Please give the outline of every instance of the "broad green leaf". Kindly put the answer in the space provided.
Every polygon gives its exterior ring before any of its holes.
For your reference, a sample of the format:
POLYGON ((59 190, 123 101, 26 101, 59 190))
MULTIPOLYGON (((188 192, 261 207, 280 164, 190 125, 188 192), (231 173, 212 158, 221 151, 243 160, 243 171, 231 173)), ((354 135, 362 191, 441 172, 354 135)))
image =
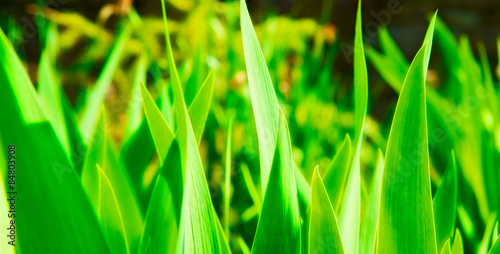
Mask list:
POLYGON ((327 190, 330 200, 335 211, 339 211, 339 208, 341 203, 344 190, 349 172, 350 167, 351 149, 351 140, 349 135, 347 134, 343 142, 332 160, 326 173, 323 181, 327 190))
POLYGON ((363 226, 361 231, 360 242, 360 253, 370 254, 374 252, 376 244, 376 236, 378 223, 381 191, 383 178, 384 166, 384 160, 383 155, 381 150, 379 148, 378 152, 377 159, 370 192, 370 196, 367 208, 363 222, 363 226))
POLYGON ((433 199, 433 208, 435 224, 437 246, 438 250, 441 250, 446 241, 452 237, 455 229, 456 214, 457 208, 457 193, 458 189, 457 184, 457 171, 454 151, 452 151, 449 163, 442 181, 433 199))
POLYGON ((244 53, 251 98, 257 130, 259 146, 260 167, 261 177, 262 192, 265 193, 272 164, 274 152, 276 148, 276 143, 278 132, 280 118, 279 113, 279 106, 270 75, 261 49, 246 5, 245 0, 242 0, 240 5, 241 25, 244 53))
POLYGON ((452 250, 452 254, 464 254, 464 250, 462 238, 460 231, 457 228, 455 231, 455 234, 453 242, 452 250))
POLYGON ((3 106, 0 110, 0 122, 10 124, 0 124, 0 132, 2 136, 2 146, 15 145, 16 153, 16 180, 17 201, 16 225, 19 244, 16 248, 16 252, 29 253, 49 253, 68 252, 91 253, 111 253, 96 215, 76 173, 53 128, 45 116, 35 91, 22 64, 2 31, 0 31, 0 54, 3 58, 0 62, 0 100, 3 106))
POLYGON ((125 47, 126 42, 131 35, 132 29, 130 25, 126 24, 121 29, 102 71, 99 76, 95 85, 91 91, 87 96, 79 124, 79 128, 83 138, 86 142, 89 140, 96 122, 98 121, 99 111, 104 100, 107 92, 111 84, 112 78, 116 69, 118 68, 120 58, 125 47))
POLYGON ((452 254, 450 242, 450 239, 446 240, 441 251, 439 252, 442 254, 452 254))
POLYGON ((311 205, 311 212, 309 230, 309 253, 344 253, 344 251, 335 213, 318 171, 318 167, 314 170, 311 188, 312 188, 311 205))
POLYGON ((399 97, 390 132, 388 141, 382 186, 377 249, 379 253, 437 253, 430 181, 428 143, 427 136, 424 66, 426 45, 424 45, 416 55, 409 69, 399 97))
POLYGON ((354 124, 355 129, 354 140, 355 150, 352 162, 345 193, 341 206, 339 222, 339 227, 345 252, 357 254, 359 250, 360 223, 361 203, 361 192, 360 157, 363 134, 367 110, 368 90, 368 86, 367 71, 363 45, 361 15, 361 0, 358 3, 356 18, 354 61, 354 103, 355 101, 354 124))
POLYGON ((301 228, 300 215, 297 198, 291 146, 288 128, 283 112, 280 112, 279 135, 271 171, 269 177, 269 187, 266 191, 252 249, 252 253, 300 253, 302 248, 301 237, 301 228))

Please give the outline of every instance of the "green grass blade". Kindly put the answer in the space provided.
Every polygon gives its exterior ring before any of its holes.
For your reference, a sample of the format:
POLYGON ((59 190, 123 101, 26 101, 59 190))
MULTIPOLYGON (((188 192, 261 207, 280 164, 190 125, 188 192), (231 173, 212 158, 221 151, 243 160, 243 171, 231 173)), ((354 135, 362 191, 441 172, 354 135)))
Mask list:
POLYGON ((433 37, 434 33, 436 20, 437 16, 437 10, 432 17, 429 24, 428 29, 424 38, 423 45, 427 45, 426 48, 424 62, 424 77, 426 80, 427 74, 429 63, 432 50, 433 37))
POLYGON ((181 157, 181 164, 185 172, 185 183, 183 196, 179 238, 177 248, 177 253, 197 253, 222 252, 227 244, 222 233, 222 239, 218 229, 220 223, 217 217, 212 203, 199 152, 195 135, 184 99, 183 91, 175 64, 171 47, 168 30, 164 1, 162 0, 162 4, 163 18, 166 32, 167 54, 169 65, 174 96, 174 103, 177 132, 176 138, 179 142, 181 157))
POLYGON ((300 213, 297 200, 295 179, 294 175, 292 154, 288 128, 283 113, 280 113, 279 135, 271 172, 269 179, 269 189, 266 191, 252 249, 252 253, 300 253, 302 248, 301 237, 301 232, 300 213))
POLYGON ((452 152, 444 177, 433 199, 433 207, 438 250, 441 250, 446 241, 452 237, 455 229, 456 214, 457 208, 457 194, 458 190, 457 183, 457 170, 454 152, 452 152))
POLYGON ((244 53, 250 91, 255 120, 257 127, 257 131, 259 146, 261 180, 263 193, 265 193, 266 188, 272 164, 274 152, 276 148, 276 142, 278 134, 279 117, 279 106, 270 75, 261 49, 250 18, 245 1, 242 0, 240 5, 241 19, 241 28, 242 32, 244 53))
MULTIPOLYGON (((101 165, 104 172, 108 178, 114 191, 120 211, 124 223, 128 247, 131 252, 136 252, 142 231, 143 225, 142 214, 134 191, 127 174, 123 169, 122 164, 112 146, 105 129, 106 123, 104 114, 102 114, 96 125, 90 141, 82 172, 82 181, 93 204, 99 204, 98 200, 100 196, 99 192, 95 191, 93 184, 97 181, 91 179, 99 179, 95 167, 96 164, 101 165)), ((111 213, 106 215, 112 216, 111 213)))
POLYGON ((478 247, 477 253, 487 253, 492 243, 491 241, 492 237, 491 237, 493 233, 495 224, 497 220, 497 214, 494 212, 489 215, 488 221, 487 219, 486 223, 486 227, 484 231, 482 239, 478 247))
POLYGON ((99 165, 96 165, 96 171, 98 172, 99 192, 99 203, 93 205, 98 207, 98 215, 105 234, 106 235, 112 252, 117 253, 130 253, 129 246, 128 246, 124 223, 116 195, 109 179, 99 165))
MULTIPOLYGON (((0 67, 2 72, 0 77, 3 84, 12 84, 11 87, 13 91, 13 96, 3 101, 6 103, 12 100, 18 102, 21 107, 19 109, 25 123, 34 123, 46 121, 47 119, 37 95, 37 94, 26 71, 25 71, 24 66, 16 54, 12 46, 3 32, 4 31, 0 31, 0 55, 2 55, 2 61, 0 61, 0 67)), ((15 103, 11 105, 16 105, 17 103, 15 103)))
POLYGON ((229 230, 230 207, 231 191, 231 174, 232 170, 231 157, 232 140, 233 118, 231 118, 228 125, 226 145, 225 168, 225 177, 224 200, 224 230, 227 238, 229 238, 230 231, 229 230))
POLYGON ((137 61, 136 73, 133 81, 131 90, 130 101, 128 106, 127 113, 128 119, 125 131, 125 141, 136 132, 139 128, 142 121, 142 110, 141 87, 141 83, 146 83, 146 75, 147 59, 143 54, 137 61))
POLYGON ((442 254, 452 254, 451 250, 450 239, 448 239, 444 244, 442 250, 439 252, 442 254))
POLYGON ((355 133, 354 140, 355 150, 346 188, 346 193, 343 199, 340 212, 339 226, 344 247, 346 253, 358 253, 359 249, 361 194, 360 155, 363 136, 363 131, 367 112, 368 86, 367 71, 363 45, 361 15, 361 2, 359 0, 356 18, 354 62, 354 98, 355 104, 354 121, 355 133))
POLYGON ((430 182, 428 143, 427 136, 424 66, 426 45, 424 45, 419 51, 411 64, 401 91, 391 127, 387 148, 382 188, 379 222, 378 249, 380 253, 390 252, 403 253, 437 253, 430 182))
POLYGON ((452 254, 464 254, 464 250, 462 238, 460 231, 457 228, 455 231, 455 234, 453 242, 452 250, 452 254))
POLYGON ((198 145, 200 144, 205 125, 206 120, 209 112, 210 106, 210 101, 211 101, 214 88, 215 78, 214 69, 212 69, 196 95, 188 109, 189 117, 192 122, 193 129, 198 145))
POLYGON ((313 174, 312 184, 311 209, 309 232, 309 253, 344 253, 344 251, 335 213, 332 206, 327 192, 319 174, 317 166, 313 174))
POLYGON ((396 72, 402 76, 402 81, 404 78, 404 76, 410 65, 408 61, 401 50, 397 45, 393 38, 391 36, 387 28, 388 27, 382 27, 379 31, 379 40, 382 50, 391 62, 395 64, 393 70, 391 71, 396 72))
MULTIPOLYGON (((40 62, 38 76, 38 91, 40 99, 45 109, 46 114, 52 125, 67 154, 70 155, 71 151, 62 104, 60 82, 54 69, 55 61, 55 53, 52 48, 48 47, 43 50, 40 62)), ((52 45, 57 43, 57 29, 52 23, 49 27, 47 35, 52 45)))
POLYGON ((496 254, 500 253, 500 239, 497 239, 497 240, 489 251, 488 254, 496 254))
POLYGON ((176 245, 178 234, 178 220, 176 217, 175 204, 173 198, 174 195, 163 175, 159 175, 157 178, 150 201, 146 216, 143 233, 140 241, 138 254, 151 253, 166 253, 171 254, 176 252, 176 245))
POLYGON ((351 146, 351 140, 349 135, 347 134, 345 138, 338 151, 334 157, 328 169, 325 174, 323 182, 328 193, 330 200, 335 211, 339 211, 340 206, 344 190, 350 170, 351 146))
POLYGON ((79 122, 79 128, 84 140, 88 141, 92 135, 93 127, 98 120, 100 107, 104 101, 107 92, 111 84, 112 78, 119 64, 120 59, 126 43, 132 32, 132 27, 128 24, 121 28, 121 29, 109 56, 99 77, 94 87, 87 96, 80 121, 79 122))
POLYGON ((174 137, 173 133, 155 102, 147 90, 144 84, 141 84, 141 92, 144 110, 153 139, 160 162, 162 166, 166 156, 174 137))
POLYGON ((374 175, 371 186, 370 197, 365 215, 363 222, 363 226, 361 231, 360 242, 360 253, 370 254, 374 252, 376 244, 376 235, 378 223, 380 202, 382 183, 384 168, 384 160, 383 155, 381 150, 378 150, 377 160, 375 168, 374 175))

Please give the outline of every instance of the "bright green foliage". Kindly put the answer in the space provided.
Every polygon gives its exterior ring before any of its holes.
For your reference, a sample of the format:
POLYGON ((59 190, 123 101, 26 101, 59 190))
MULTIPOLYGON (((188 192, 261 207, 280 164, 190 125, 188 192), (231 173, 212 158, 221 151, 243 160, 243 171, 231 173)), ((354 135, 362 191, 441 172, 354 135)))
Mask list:
POLYGON ((313 176, 311 188, 312 188, 311 207, 311 215, 309 229, 309 253, 344 253, 342 242, 339 231, 336 216, 318 171, 318 168, 316 168, 313 176))
POLYGON ((279 124, 280 120, 278 102, 267 66, 250 18, 245 1, 241 1, 241 25, 243 41, 243 46, 245 53, 245 61, 247 69, 250 90, 256 125, 259 144, 260 168, 263 194, 265 193, 273 160, 274 152, 276 148, 276 141, 278 136, 279 124))
POLYGON ((252 253, 301 253, 301 235, 300 217, 296 192, 295 176, 294 175, 291 146, 288 128, 282 111, 280 114, 279 133, 271 171, 269 178, 269 187, 266 191, 252 250, 252 253))
POLYGON ((354 120, 355 130, 354 143, 355 147, 349 176, 343 201, 341 206, 339 224, 342 240, 346 253, 358 253, 359 249, 360 222, 361 204, 361 189, 360 156, 363 137, 363 131, 366 117, 368 94, 368 87, 367 72, 363 45, 361 25, 361 1, 359 1, 357 13, 355 38, 354 65, 354 97, 355 105, 354 120))
MULTIPOLYGON (((500 189, 500 98, 497 59, 491 58, 489 41, 474 43, 464 34, 458 38, 434 12, 422 43, 411 64, 401 46, 391 37, 392 25, 378 29, 379 49, 372 48, 371 27, 360 18, 364 15, 360 0, 355 17, 354 42, 348 45, 329 22, 335 1, 324 1, 319 22, 309 18, 295 18, 260 12, 255 18, 244 1, 161 0, 163 17, 141 17, 133 5, 114 10, 112 23, 100 15, 96 24, 75 13, 36 8, 37 25, 41 56, 33 62, 33 51, 25 52, 24 28, 8 17, 0 33, 0 181, 0 208, 6 216, 13 208, 8 199, 15 195, 16 246, 11 246, 3 234, 0 253, 339 253, 367 254, 376 253, 500 253, 499 233, 500 189), (337 67, 339 56, 352 60, 353 74, 337 67), (16 176, 11 175, 13 160, 16 166, 16 176)), ((0 226, 7 229, 13 221, 8 216, 0 217, 0 226)), ((292 13, 303 7, 294 4, 292 13)))
POLYGON ((325 187, 327 190, 330 199, 335 210, 339 210, 340 205, 342 198, 343 193, 350 167, 351 149, 351 141, 349 135, 346 136, 339 150, 333 159, 328 169, 325 174, 324 181, 325 187))
POLYGON ((18 200, 16 217, 17 237, 28 244, 16 245, 17 251, 25 253, 54 253, 60 251, 74 251, 84 253, 109 253, 109 248, 95 212, 89 201, 77 174, 69 161, 68 156, 61 145, 51 124, 47 120, 32 84, 20 61, 3 32, 0 32, 0 51, 3 58, 0 64, 0 80, 1 84, 0 99, 6 105, 0 112, 2 140, 4 148, 14 143, 17 156, 16 165, 17 169, 27 169, 17 171, 16 179, 22 179, 16 186, 18 200), (2 124, 8 120, 9 124, 2 124))
POLYGON ((384 169, 384 158, 380 149, 378 152, 376 166, 370 192, 370 197, 365 215, 361 232, 360 241, 360 253, 364 253, 369 254, 375 252, 377 232, 379 214, 380 204, 380 200, 383 177, 384 169))
POLYGON ((434 196, 433 202, 435 226, 437 241, 437 246, 438 250, 441 250, 446 241, 453 236, 455 228, 455 224, 457 205, 457 177, 455 156, 453 151, 442 182, 434 196))
POLYGON ((427 134, 424 71, 426 68, 424 64, 426 44, 418 52, 410 66, 401 91, 388 140, 382 187, 380 211, 379 217, 378 252, 413 253, 437 253, 430 183, 429 162, 429 156, 427 148, 427 134))

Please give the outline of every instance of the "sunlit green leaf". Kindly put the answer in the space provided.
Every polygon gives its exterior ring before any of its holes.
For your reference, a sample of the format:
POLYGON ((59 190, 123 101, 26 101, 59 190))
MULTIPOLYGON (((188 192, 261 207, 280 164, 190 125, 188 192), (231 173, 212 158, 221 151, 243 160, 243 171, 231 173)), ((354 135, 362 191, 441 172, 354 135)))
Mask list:
POLYGON ((426 45, 424 45, 416 55, 409 69, 402 88, 394 116, 388 141, 382 186, 377 249, 379 253, 393 252, 402 253, 437 253, 430 183, 429 160, 426 117, 424 66, 426 45))
POLYGON ((342 242, 338 228, 336 216, 327 193, 320 176, 317 167, 313 174, 312 184, 311 211, 309 230, 309 253, 344 253, 342 242))
POLYGON ((455 225, 457 206, 457 171, 454 151, 452 153, 444 177, 433 199, 433 207, 438 250, 441 250, 446 241, 452 237, 455 229, 455 225))
POLYGON ((378 224, 380 201, 381 190, 383 177, 384 167, 384 159, 381 150, 378 150, 377 160, 375 167, 374 176, 371 184, 370 197, 365 215, 363 222, 363 226, 361 231, 360 242, 360 253, 364 253, 369 254, 375 252, 377 228, 378 224))
POLYGON ((252 253, 300 253, 302 248, 300 215, 297 198, 290 139, 288 128, 283 113, 280 116, 278 141, 274 155, 271 173, 269 179, 269 188, 266 192, 252 249, 252 253))

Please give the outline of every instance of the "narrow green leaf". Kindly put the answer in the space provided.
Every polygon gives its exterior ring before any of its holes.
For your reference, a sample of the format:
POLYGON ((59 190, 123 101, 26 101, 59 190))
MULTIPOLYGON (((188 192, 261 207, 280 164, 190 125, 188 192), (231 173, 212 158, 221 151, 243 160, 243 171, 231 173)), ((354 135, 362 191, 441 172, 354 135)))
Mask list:
POLYGON ((455 231, 455 234, 453 242, 452 250, 452 254, 464 254, 464 250, 462 238, 460 231, 457 228, 455 231))
POLYGON ((496 254, 500 253, 500 239, 497 239, 497 240, 489 251, 488 254, 496 254))
POLYGON ((225 168, 225 177, 224 200, 224 228, 226 236, 229 238, 230 231, 229 230, 230 206, 231 192, 231 174, 232 170, 231 157, 232 131, 234 118, 230 118, 228 126, 227 135, 226 145, 225 168))
POLYGON ((442 254, 452 254, 450 243, 450 239, 448 239, 444 244, 442 250, 439 252, 442 254))
POLYGON ((125 132, 125 140, 127 140, 140 126, 142 119, 142 114, 141 83, 146 83, 146 75, 147 59, 145 55, 141 55, 137 61, 136 73, 133 81, 131 90, 130 101, 128 106, 127 113, 128 118, 126 127, 125 132))
POLYGON ((456 214, 457 208, 457 172, 455 156, 453 150, 447 167, 446 172, 440 185, 438 188, 433 200, 433 206, 437 245, 438 250, 441 250, 446 241, 452 237, 455 229, 456 214))
POLYGON ((378 238, 378 253, 437 253, 430 181, 428 143, 427 135, 424 66, 426 44, 418 52, 410 66, 401 91, 391 127, 387 148, 382 186, 378 238))
POLYGON ((158 175, 151 197, 146 216, 143 234, 142 234, 138 250, 140 254, 149 253, 166 253, 170 254, 176 252, 176 245, 178 233, 178 220, 176 217, 175 204, 173 198, 174 195, 163 175, 158 175))
POLYGON ((99 199, 97 204, 94 204, 94 207, 97 207, 97 212, 106 237, 107 237, 110 248, 113 253, 130 253, 128 244, 127 243, 127 233, 126 235, 123 219, 115 192, 108 177, 99 165, 96 165, 96 171, 98 172, 99 192, 99 199))
POLYGON ((302 248, 301 237, 301 229, 300 214, 297 200, 295 179, 294 175, 292 153, 288 127, 283 113, 280 112, 279 132, 277 145, 269 178, 269 189, 266 191, 252 249, 252 253, 300 253, 302 248))
POLYGON ((200 144, 205 124, 209 112, 210 106, 210 102, 212 97, 214 86, 215 80, 214 67, 212 69, 196 95, 188 109, 189 117, 192 122, 193 129, 198 145, 200 144))
MULTIPOLYGON (((123 169, 121 162, 118 158, 106 133, 106 123, 103 107, 102 113, 95 127, 89 143, 84 163, 82 174, 82 181, 93 204, 99 204, 99 199, 102 194, 95 189, 96 180, 91 179, 99 179, 95 166, 97 164, 102 166, 103 171, 108 178, 115 193, 118 204, 125 228, 127 244, 131 252, 136 252, 142 231, 143 225, 142 214, 138 204, 137 198, 134 191, 127 173, 123 169)), ((112 213, 107 215, 112 216, 112 213)))
POLYGON ((347 134, 337 152, 331 162, 328 169, 325 174, 324 180, 325 188, 326 188, 333 207, 335 211, 339 211, 340 206, 346 183, 348 174, 349 174, 351 153, 351 140, 349 135, 347 134))
POLYGON ((174 138, 174 135, 167 123, 161 112, 155 103, 144 84, 141 84, 141 94, 143 103, 143 107, 155 145, 160 162, 162 166, 165 158, 172 142, 174 138))
POLYGON ((363 133, 367 111, 368 87, 367 71, 363 45, 361 15, 361 0, 358 3, 356 18, 354 61, 354 98, 355 104, 354 121, 355 133, 354 140, 355 150, 347 183, 345 195, 342 201, 340 213, 339 226, 344 247, 345 253, 358 253, 359 249, 360 222, 361 204, 361 194, 360 155, 363 137, 363 133))
MULTIPOLYGON (((54 69, 55 61, 54 56, 56 52, 51 52, 51 47, 47 47, 43 51, 41 56, 38 74, 38 91, 40 99, 44 107, 46 114, 52 125, 63 147, 69 156, 71 154, 71 150, 67 132, 62 103, 60 82, 54 69)), ((57 43, 56 27, 51 23, 47 34, 51 44, 46 45, 52 45, 57 43)))
POLYGON ((180 147, 181 163, 185 178, 179 234, 177 246, 177 253, 214 253, 225 252, 227 245, 226 240, 222 231, 212 203, 207 182, 205 178, 205 174, 198 149, 197 142, 188 111, 186 106, 182 88, 173 56, 169 35, 164 0, 162 0, 162 9, 165 32, 168 59, 174 98, 175 118, 177 126, 176 137, 180 147))
POLYGON ((0 73, 2 84, 12 84, 11 88, 13 91, 13 96, 3 101, 5 103, 15 99, 21 106, 19 110, 22 115, 23 119, 26 123, 34 123, 46 121, 47 117, 43 111, 35 90, 27 73, 22 63, 16 54, 14 49, 3 32, 4 31, 0 31, 0 54, 2 57, 2 61, 0 61, 0 66, 2 73, 0 73))
POLYGON ((365 215, 363 222, 363 226, 361 231, 360 242, 360 253, 369 254, 374 253, 375 248, 376 244, 376 236, 379 216, 380 200, 382 184, 384 168, 384 160, 383 155, 381 150, 379 148, 378 152, 376 164, 370 192, 370 197, 365 215))
POLYGON ((318 171, 318 167, 315 168, 313 175, 312 183, 311 210, 309 233, 309 253, 344 253, 344 251, 335 213, 318 171))
POLYGON ((257 131, 259 146, 261 180, 263 193, 265 193, 272 164, 274 151, 276 150, 276 142, 278 135, 279 121, 279 106, 270 75, 265 60, 252 24, 245 0, 242 0, 240 6, 241 26, 243 41, 243 46, 251 97, 255 120, 257 127, 257 131))
POLYGON ((391 36, 386 26, 379 29, 379 40, 382 50, 389 59, 395 64, 395 68, 392 69, 393 72, 397 72, 398 74, 402 75, 401 80, 404 80, 404 76, 410 65, 408 61, 405 57, 403 53, 394 40, 391 36))
POLYGON ((128 24, 127 24, 122 27, 101 73, 100 74, 94 87, 87 96, 79 124, 80 131, 84 140, 88 141, 92 135, 93 127, 98 120, 100 107, 104 101, 107 92, 110 86, 115 71, 118 67, 121 55, 125 47, 126 42, 130 36, 133 28, 128 24))
POLYGON ((486 227, 481 241, 478 247, 477 253, 487 253, 489 248, 492 244, 491 240, 494 229, 495 224, 497 220, 497 216, 496 212, 492 212, 494 213, 491 213, 486 223, 486 227))

